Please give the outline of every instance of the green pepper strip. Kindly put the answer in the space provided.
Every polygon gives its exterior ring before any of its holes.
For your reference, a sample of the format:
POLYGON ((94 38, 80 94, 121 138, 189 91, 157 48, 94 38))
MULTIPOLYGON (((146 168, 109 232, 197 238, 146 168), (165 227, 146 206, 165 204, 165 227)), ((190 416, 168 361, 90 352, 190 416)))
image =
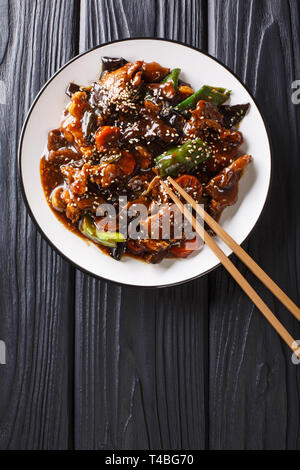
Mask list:
POLYGON ((95 242, 107 247, 114 248, 117 246, 117 243, 126 241, 124 235, 118 232, 109 232, 101 231, 97 230, 90 216, 86 214, 83 218, 79 228, 82 233, 87 237, 95 242))
POLYGON ((178 111, 186 111, 196 106, 197 102, 200 100, 206 100, 213 104, 217 106, 222 104, 229 98, 231 91, 224 88, 208 86, 209 85, 205 85, 183 101, 176 105, 174 109, 178 111))
POLYGON ((187 142, 180 146, 169 150, 155 158, 156 168, 159 172, 160 176, 176 176, 180 173, 189 171, 197 167, 201 163, 202 163, 208 159, 213 155, 208 150, 204 142, 200 138, 196 138, 187 142))
POLYGON ((174 68, 161 82, 161 83, 165 83, 170 81, 174 84, 173 85, 176 92, 178 88, 178 81, 181 70, 180 68, 174 68))

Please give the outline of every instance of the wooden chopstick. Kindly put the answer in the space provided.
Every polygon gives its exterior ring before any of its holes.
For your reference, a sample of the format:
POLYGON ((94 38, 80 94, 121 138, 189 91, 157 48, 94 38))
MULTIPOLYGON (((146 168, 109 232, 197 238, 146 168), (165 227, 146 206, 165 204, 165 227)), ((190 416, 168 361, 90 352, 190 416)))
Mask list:
POLYGON ((180 186, 169 176, 168 180, 172 185, 184 198, 202 218, 214 231, 232 250, 244 263, 252 272, 281 302, 295 317, 300 322, 300 310, 298 307, 262 269, 245 251, 204 209, 201 205, 197 204, 195 200, 180 186))
MULTIPOLYGON (((252 287, 231 261, 204 228, 195 218, 190 211, 184 209, 184 205, 168 186, 161 180, 161 185, 190 223, 194 229, 203 240, 211 249, 227 270, 257 307, 277 332, 296 355, 300 358, 300 351, 296 342, 286 329, 269 308, 263 301, 252 287)), ((186 197, 187 193, 182 188, 177 185, 182 191, 182 193, 178 190, 187 201, 191 203, 192 207, 196 203, 195 210, 196 210, 197 203, 193 199, 189 197, 193 202, 193 205, 186 197)), ((175 182, 170 176, 168 179, 172 185, 175 182)), ((201 216, 201 213, 197 213, 201 216)))

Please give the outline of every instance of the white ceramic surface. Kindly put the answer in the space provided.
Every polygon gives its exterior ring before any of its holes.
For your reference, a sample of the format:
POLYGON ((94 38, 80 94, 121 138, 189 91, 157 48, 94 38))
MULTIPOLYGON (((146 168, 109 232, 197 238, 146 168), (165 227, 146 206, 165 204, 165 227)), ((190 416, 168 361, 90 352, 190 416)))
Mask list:
MULTIPOLYGON (((182 260, 164 260, 160 264, 152 265, 127 257, 119 263, 103 253, 92 244, 88 244, 82 239, 66 229, 55 216, 47 204, 41 184, 39 169, 39 165, 49 130, 58 127, 64 107, 68 101, 65 91, 67 84, 71 81, 84 85, 91 84, 99 75, 101 64, 101 56, 122 56, 128 60, 156 61, 170 68, 178 67, 182 69, 182 79, 190 83, 196 90, 203 84, 226 87, 232 90, 231 104, 251 102, 251 108, 240 127, 245 139, 243 151, 253 155, 254 163, 250 164, 240 182, 239 197, 237 204, 225 210, 221 219, 222 225, 239 244, 246 238, 258 220, 266 200, 270 181, 271 165, 270 145, 263 120, 255 103, 245 88, 235 76, 215 60, 196 50, 174 42, 149 39, 137 39, 111 43, 92 50, 74 59, 60 70, 44 87, 31 108, 23 129, 19 155, 20 171, 24 194, 32 215, 42 232, 57 250, 80 268, 94 275, 124 284, 140 286, 165 286, 183 282, 201 275, 216 267, 220 263, 207 246, 195 256, 182 260)), ((220 245, 227 255, 232 252, 220 241, 220 245)))

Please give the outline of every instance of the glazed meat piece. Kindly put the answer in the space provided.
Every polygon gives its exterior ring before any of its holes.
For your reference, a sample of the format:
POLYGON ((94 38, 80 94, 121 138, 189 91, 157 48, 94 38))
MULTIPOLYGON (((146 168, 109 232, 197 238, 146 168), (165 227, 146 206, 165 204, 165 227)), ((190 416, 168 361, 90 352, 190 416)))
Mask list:
POLYGON ((215 174, 219 172, 225 167, 229 165, 236 158, 238 153, 238 149, 243 142, 243 137, 241 133, 234 129, 229 129, 223 126, 225 123, 223 115, 217 107, 206 101, 200 99, 195 110, 191 112, 191 116, 184 128, 184 134, 190 137, 193 136, 198 136, 210 145, 213 151, 214 155, 213 159, 208 160, 205 166, 208 172, 215 174))
POLYGON ((111 72, 106 72, 101 78, 100 82, 103 87, 110 92, 110 98, 113 99, 119 96, 121 92, 127 91, 129 87, 136 87, 142 85, 143 61, 138 61, 133 63, 128 63, 121 67, 111 72))
POLYGON ((73 194, 79 196, 83 195, 87 190, 87 182, 89 174, 90 165, 87 163, 81 168, 77 168, 70 165, 66 165, 61 167, 61 173, 65 176, 67 184, 73 194))
POLYGON ((61 172, 65 177, 67 183, 73 194, 81 196, 86 192, 88 188, 87 186, 89 181, 97 184, 105 188, 110 186, 121 178, 127 178, 131 176, 135 168, 136 163, 134 158, 130 152, 124 149, 115 156, 115 162, 113 163, 109 161, 101 161, 101 163, 92 166, 90 163, 85 163, 81 168, 77 168, 71 165, 65 165, 61 167, 61 172))
POLYGON ((92 182, 99 184, 104 188, 108 187, 112 184, 120 179, 129 178, 134 171, 136 164, 135 158, 133 156, 129 151, 124 149, 119 153, 119 157, 116 159, 115 163, 106 162, 102 159, 100 164, 92 166, 89 171, 89 174, 91 177, 92 182))
POLYGON ((210 180, 205 189, 205 194, 209 195, 212 198, 210 208, 212 214, 217 218, 218 218, 225 207, 232 205, 236 202, 238 194, 238 182, 242 175, 244 169, 253 158, 249 155, 243 155, 236 160, 229 166, 222 170, 222 172, 210 180))
POLYGON ((99 185, 103 188, 107 188, 117 181, 122 176, 121 171, 119 167, 116 163, 104 163, 102 164, 93 166, 90 170, 89 173, 91 181, 99 185))
POLYGON ((73 196, 69 189, 67 187, 62 193, 58 194, 61 201, 65 206, 66 217, 73 223, 75 223, 79 220, 81 211, 79 207, 73 202, 73 196))
POLYGON ((234 161, 238 154, 238 150, 243 142, 243 138, 242 133, 234 129, 228 129, 221 125, 222 115, 218 112, 217 108, 209 103, 204 103, 203 100, 193 113, 190 118, 186 123, 183 130, 184 135, 190 138, 199 138, 205 143, 212 154, 212 158, 207 159, 200 170, 207 174, 210 178, 218 173, 224 168, 234 161), (215 119, 206 118, 207 115, 214 116, 215 119))
POLYGON ((105 72, 102 76, 99 82, 95 83, 91 92, 90 103, 94 107, 102 114, 106 115, 115 111, 127 112, 131 109, 136 110, 136 103, 139 98, 139 92, 140 88, 143 83, 142 77, 143 71, 143 61, 138 61, 134 63, 127 63, 122 67, 112 71, 113 72, 105 72))
POLYGON ((199 101, 196 110, 192 111, 190 119, 187 122, 184 128, 184 134, 189 137, 199 137, 212 146, 218 148, 221 146, 224 151, 226 151, 234 147, 239 147, 243 142, 242 134, 238 131, 233 129, 227 129, 222 125, 223 117, 216 107, 207 102, 199 101))
POLYGON ((152 164, 153 163, 153 159, 152 155, 144 146, 140 145, 136 145, 135 148, 135 153, 134 155, 137 163, 140 169, 144 170, 149 168, 152 164))
POLYGON ((207 101, 199 100, 195 110, 191 112, 191 116, 187 123, 185 127, 185 133, 190 136, 193 135, 197 135, 197 131, 201 125, 204 119, 208 119, 223 124, 223 116, 216 106, 213 105, 207 101))
POLYGON ((207 173, 209 178, 213 177, 215 175, 219 174, 224 168, 228 166, 237 158, 238 154, 238 147, 227 148, 227 147, 220 145, 215 147, 214 152, 214 156, 206 162, 204 166, 203 165, 203 170, 207 173), (223 149, 226 148, 226 150, 223 149))
POLYGON ((95 213, 99 204, 103 203, 103 199, 96 193, 87 190, 83 195, 75 195, 69 188, 65 188, 61 193, 59 193, 60 200, 65 206, 66 216, 70 219, 73 224, 77 222, 80 218, 83 211, 84 213, 88 210, 93 213, 95 213))
MULTIPOLYGON (((173 100, 176 94, 176 92, 173 84, 170 80, 170 82, 163 83, 161 84, 157 83, 153 83, 149 84, 145 87, 151 94, 155 100, 155 101, 159 101, 162 98, 167 99, 165 100, 171 101, 173 100)), ((147 100, 147 94, 146 96, 145 100, 146 98, 147 100)))
POLYGON ((86 139, 83 132, 82 127, 82 120, 86 111, 90 108, 89 104, 87 100, 87 96, 86 92, 77 92, 72 95, 70 103, 66 110, 65 117, 61 125, 60 130, 68 144, 74 144, 82 154, 89 156, 93 153, 93 146, 89 144, 86 139))
POLYGON ((84 114, 87 109, 89 109, 89 105, 87 100, 87 96, 86 92, 82 91, 81 91, 74 93, 72 96, 71 101, 68 107, 68 112, 69 110, 70 115, 77 119, 82 119, 84 114))
POLYGON ((236 160, 229 166, 225 168, 222 172, 210 180, 206 186, 204 191, 216 200, 221 200, 225 196, 227 191, 232 189, 232 187, 236 185, 240 178, 245 167, 253 158, 249 155, 243 155, 236 160))
POLYGON ((161 239, 167 240, 171 237, 174 238, 174 230, 178 229, 179 236, 182 236, 182 225, 183 217, 178 207, 172 203, 166 203, 164 204, 157 204, 153 214, 149 215, 145 220, 142 220, 140 224, 141 228, 147 237, 151 238, 151 241, 161 239))
POLYGON ((200 117, 196 114, 189 119, 184 128, 184 134, 189 137, 200 137, 207 142, 213 145, 216 145, 222 142, 230 144, 232 146, 239 146, 243 141, 242 135, 239 131, 232 129, 228 129, 222 126, 218 120, 205 118, 202 116, 200 117))
POLYGON ((158 141, 162 144, 176 144, 179 139, 179 135, 176 130, 166 123, 155 114, 151 112, 147 112, 146 109, 138 121, 133 124, 128 126, 123 135, 123 140, 127 141, 131 143, 139 142, 141 140, 145 140, 148 142, 154 141, 152 140, 158 141))
POLYGON ((198 127, 202 119, 208 119, 213 120, 219 123, 228 129, 230 129, 240 123, 240 122, 246 114, 250 106, 249 103, 241 105, 237 105, 233 106, 225 105, 216 106, 207 101, 203 100, 199 100, 195 110, 191 112, 191 116, 188 127, 192 127, 191 132, 195 131, 198 127))
POLYGON ((159 82, 169 74, 170 70, 169 68, 162 67, 159 63, 155 62, 150 62, 152 63, 144 63, 142 69, 143 67, 143 78, 147 83, 159 82))

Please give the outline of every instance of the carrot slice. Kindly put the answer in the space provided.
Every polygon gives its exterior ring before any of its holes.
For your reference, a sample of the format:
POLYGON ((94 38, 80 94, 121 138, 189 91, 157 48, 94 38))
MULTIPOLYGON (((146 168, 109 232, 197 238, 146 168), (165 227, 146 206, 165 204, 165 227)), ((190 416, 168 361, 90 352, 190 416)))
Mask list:
POLYGON ((198 236, 191 240, 188 240, 179 245, 176 245, 170 248, 170 253, 176 257, 181 258, 185 258, 195 251, 199 249, 201 245, 201 241, 198 236))
POLYGON ((98 150, 99 151, 103 151, 107 145, 118 140, 120 136, 120 131, 119 127, 113 126, 102 126, 97 132, 95 138, 96 146, 98 150))

